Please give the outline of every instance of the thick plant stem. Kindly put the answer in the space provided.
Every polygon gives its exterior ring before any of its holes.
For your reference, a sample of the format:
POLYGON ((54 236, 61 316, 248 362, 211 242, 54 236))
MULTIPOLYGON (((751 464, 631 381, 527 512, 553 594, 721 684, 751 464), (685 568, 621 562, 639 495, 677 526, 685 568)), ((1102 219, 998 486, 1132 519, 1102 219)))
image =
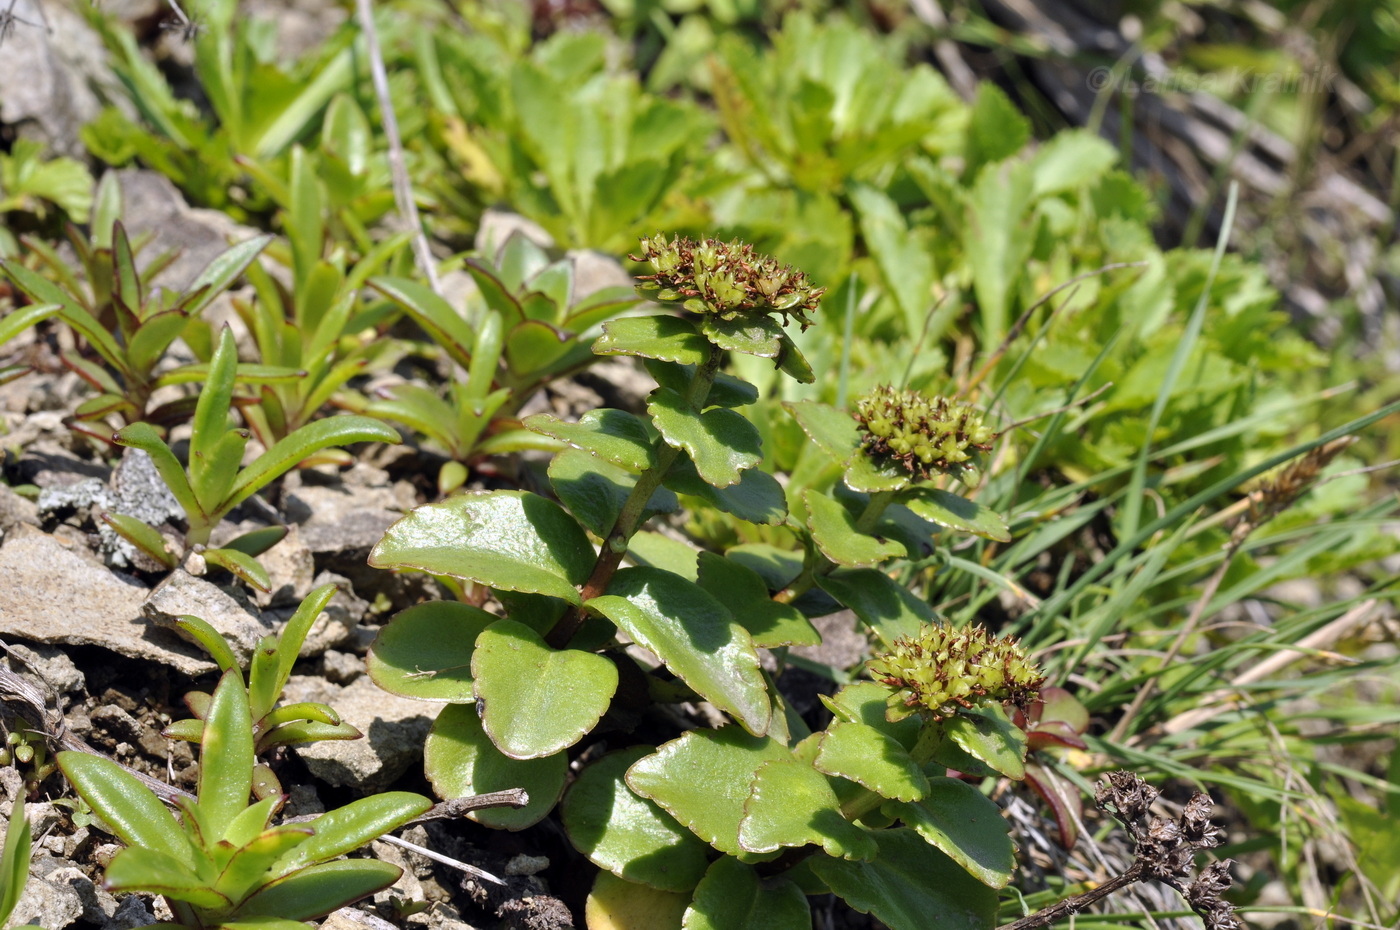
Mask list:
MULTIPOLYGON (((604 541, 592 572, 580 591, 581 604, 566 612, 544 638, 553 649, 564 649, 587 617, 582 603, 603 594, 628 550, 630 540, 640 527, 646 514, 646 506, 679 456, 681 451, 659 438, 654 443, 655 465, 641 473, 623 505, 613 526, 604 541)), ((702 408, 718 372, 721 359, 720 349, 712 346, 709 358, 699 367, 686 395, 687 403, 697 411, 702 408)))
MULTIPOLYGON (((841 567, 813 548, 805 562, 802 573, 782 590, 773 595, 772 600, 778 603, 790 603, 810 589, 816 582, 819 577, 827 575, 841 567)), ((885 510, 894 500, 896 491, 883 491, 872 494, 856 522, 856 529, 860 532, 869 534, 885 510)))
POLYGON ((1063 918, 1076 913, 1117 891, 1144 878, 1145 862, 1139 859, 1124 872, 1084 893, 1064 900, 1006 925, 1001 926, 997 930, 1037 930, 1051 925, 1063 918))

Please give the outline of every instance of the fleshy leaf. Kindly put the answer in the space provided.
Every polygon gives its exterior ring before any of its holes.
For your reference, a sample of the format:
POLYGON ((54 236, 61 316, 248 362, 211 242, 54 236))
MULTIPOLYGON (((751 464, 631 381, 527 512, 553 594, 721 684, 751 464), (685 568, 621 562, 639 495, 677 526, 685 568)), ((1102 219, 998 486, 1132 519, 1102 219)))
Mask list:
POLYGON ((922 624, 936 622, 934 612, 926 603, 882 572, 874 569, 844 569, 817 578, 818 585, 840 603, 849 608, 887 644, 900 637, 916 636, 922 624))
POLYGON ((913 801, 925 796, 929 783, 920 766, 910 757, 908 751, 895 738, 863 723, 853 722, 834 722, 821 737, 820 749, 814 764, 818 771, 851 780, 884 797, 904 801, 913 801))
POLYGON ((762 881, 752 867, 729 857, 721 857, 712 864, 697 888, 683 919, 682 930, 810 930, 812 922, 810 910, 803 890, 783 877, 762 881))
POLYGON ((923 722, 913 715, 891 723, 886 717, 887 702, 891 691, 884 685, 870 681, 858 681, 844 687, 833 696, 821 698, 822 702, 833 714, 838 722, 858 723, 871 728, 894 740, 907 751, 913 749, 917 743, 923 722))
POLYGON ((514 760, 500 753, 485 732, 473 705, 449 705, 443 709, 434 723, 424 746, 424 769, 439 797, 451 798, 521 787, 529 794, 529 803, 520 809, 496 808, 471 812, 467 816, 489 827, 520 830, 535 824, 546 816, 560 797, 568 771, 568 759, 564 752, 538 759, 514 760))
POLYGON ((742 472, 738 482, 723 488, 714 487, 702 478, 689 458, 681 454, 664 479, 665 486, 678 493, 698 497, 720 510, 751 523, 770 525, 780 525, 787 517, 787 502, 781 485, 773 476, 758 468, 751 468, 742 472))
POLYGON ((728 320, 707 314, 701 321, 701 328, 705 336, 720 349, 767 358, 777 358, 781 351, 782 326, 771 317, 748 314, 728 320))
POLYGON ((653 801, 637 796, 624 781, 625 770, 652 750, 645 745, 608 754, 585 768, 563 798, 560 810, 561 820, 572 844, 595 864, 627 880, 670 891, 688 891, 699 882, 706 869, 709 847, 679 824, 653 801))
POLYGON ((594 562, 594 550, 583 528, 557 504, 526 491, 500 491, 463 494, 439 503, 420 506, 392 525, 370 555, 369 563, 377 568, 412 569, 447 575, 501 589, 552 595, 578 605, 580 601, 576 586, 585 582, 594 562))
POLYGON ((815 373, 804 356, 789 336, 785 332, 780 339, 780 348, 777 360, 777 368, 804 385, 815 383, 815 373))
POLYGON ((585 926, 593 930, 669 930, 679 927, 690 897, 688 893, 665 891, 627 881, 606 870, 598 873, 585 905, 585 926))
POLYGON ((829 456, 844 466, 860 446, 861 439, 858 426, 851 414, 828 405, 812 401, 785 402, 784 406, 794 417, 807 435, 829 456))
POLYGON ((781 848, 819 844, 829 855, 853 859, 872 859, 878 850, 870 832, 842 817, 838 799, 826 776, 797 758, 767 761, 757 771, 739 828, 739 843, 742 848, 755 853, 773 852, 781 848))
POLYGON ((618 668, 608 658, 580 650, 554 650, 528 626, 505 618, 490 625, 478 637, 471 665, 482 725, 499 750, 515 759, 534 759, 551 755, 574 744, 594 727, 606 711, 618 684, 618 668))
POLYGON ((745 852, 738 844, 739 826, 755 773, 765 762, 790 758, 789 750, 775 739, 752 736, 734 725, 717 730, 693 730, 659 747, 656 752, 635 763, 627 772, 626 782, 636 793, 657 802, 678 821, 715 848, 735 856, 745 852))
POLYGON ((1026 733, 1011 722, 999 705, 956 714, 944 722, 945 732, 958 747, 1003 775, 1016 780, 1024 777, 1024 762, 1027 745, 1026 733))
POLYGON ((866 534, 857 529, 855 520, 842 504, 817 490, 808 488, 803 495, 808 511, 808 524, 813 539, 824 555, 839 565, 854 567, 873 566, 892 558, 899 558, 906 554, 904 547, 896 541, 883 539, 866 534))
MULTIPOLYGON (((610 533, 637 479, 636 475, 620 467, 576 449, 568 449, 553 458, 548 469, 551 485, 559 498, 589 531, 602 538, 610 533)), ((644 511, 643 522, 655 513, 674 513, 680 507, 674 492, 662 487, 652 494, 644 511)))
POLYGON ((859 492, 874 493, 900 489, 908 485, 911 480, 909 475, 889 466, 881 466, 872 461, 868 455, 858 454, 851 458, 843 477, 846 486, 859 492))
POLYGON ((939 525, 996 541, 1009 542, 1011 538, 1006 521, 1000 514, 975 502, 941 489, 924 486, 915 488, 900 497, 901 502, 910 510, 922 518, 939 525))
POLYGON ((605 595, 588 601, 586 606, 613 621, 636 642, 656 654, 670 670, 717 707, 735 718, 755 735, 766 733, 771 717, 771 706, 757 655, 750 636, 722 604, 697 585, 667 571, 646 567, 620 569, 614 576, 605 595))
POLYGON ((921 801, 896 805, 899 819, 989 887, 1002 888, 1009 883, 1015 863, 1014 849, 1007 824, 997 805, 970 784, 955 778, 936 777, 929 780, 929 790, 921 801))
POLYGON ((769 648, 784 645, 818 645, 821 641, 821 635, 801 611, 791 605, 774 602, 764 581, 756 572, 712 552, 700 551, 698 558, 698 584, 719 600, 749 632, 756 646, 769 648))
POLYGON ((912 829, 893 829, 873 832, 880 854, 870 863, 822 857, 813 859, 811 869, 835 893, 856 909, 874 916, 892 930, 928 930, 935 915, 941 927, 993 927, 998 903, 997 893, 976 880, 962 868, 926 842, 912 829))
POLYGON ((397 432, 379 420, 357 415, 345 415, 325 418, 302 426, 276 443, 240 472, 229 495, 220 506, 230 509, 316 452, 332 447, 370 441, 398 444, 401 440, 397 432))
MULTIPOLYGON (((706 406, 737 407, 755 403, 759 397, 757 387, 725 372, 718 372, 704 401, 706 406)), ((661 387, 665 387, 683 395, 695 377, 695 367, 647 359, 643 362, 647 370, 661 387)))
POLYGON ((457 602, 435 601, 413 606, 397 614, 377 635, 366 658, 367 671, 376 684, 392 693, 419 700, 469 704, 474 700, 471 662, 478 634, 498 618, 481 609, 457 602))
POLYGON ((743 471, 756 465, 762 458, 760 437, 756 427, 740 414, 727 408, 715 408, 702 412, 693 410, 681 395, 667 388, 659 388, 649 396, 648 411, 666 443, 688 453, 702 479, 719 489, 738 483, 743 471))
POLYGON ((712 350, 709 343, 690 322, 678 317, 657 315, 642 317, 625 317, 603 323, 603 335, 598 338, 592 348, 594 353, 600 355, 630 355, 687 365, 700 365, 708 359, 712 350))
POLYGON ((607 408, 587 411, 576 423, 567 423, 547 414, 537 414, 526 418, 521 422, 529 429, 558 439, 614 464, 633 471, 641 471, 654 465, 653 434, 644 420, 622 410, 607 408))

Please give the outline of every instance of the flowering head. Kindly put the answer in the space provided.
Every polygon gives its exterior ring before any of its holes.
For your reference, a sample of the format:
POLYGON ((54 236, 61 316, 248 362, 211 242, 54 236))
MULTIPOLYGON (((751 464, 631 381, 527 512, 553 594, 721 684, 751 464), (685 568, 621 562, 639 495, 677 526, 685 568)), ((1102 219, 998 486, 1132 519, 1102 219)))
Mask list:
POLYGON ((888 701, 887 717, 893 721, 918 713, 935 721, 965 710, 1007 702, 1023 709, 1035 698, 1044 679, 1016 640, 1009 637, 995 638, 980 626, 957 630, 931 625, 925 626, 917 637, 895 639, 890 651, 867 662, 868 671, 875 680, 894 690, 888 701))
POLYGON ((880 464, 895 464, 915 479, 926 480, 938 473, 965 467, 975 453, 989 451, 998 434, 984 424, 981 413, 970 405, 938 395, 929 398, 917 391, 881 385, 856 401, 855 419, 859 422, 863 449, 880 464))
POLYGON ((745 316, 779 314, 796 319, 804 330, 811 324, 804 314, 816 308, 826 289, 811 286, 805 274, 766 256, 756 255, 752 246, 737 241, 726 243, 712 239, 698 241, 683 237, 666 238, 659 235, 640 239, 642 255, 630 257, 635 261, 648 261, 655 274, 639 276, 641 289, 653 292, 650 296, 661 302, 680 302, 687 310, 731 321, 745 316))

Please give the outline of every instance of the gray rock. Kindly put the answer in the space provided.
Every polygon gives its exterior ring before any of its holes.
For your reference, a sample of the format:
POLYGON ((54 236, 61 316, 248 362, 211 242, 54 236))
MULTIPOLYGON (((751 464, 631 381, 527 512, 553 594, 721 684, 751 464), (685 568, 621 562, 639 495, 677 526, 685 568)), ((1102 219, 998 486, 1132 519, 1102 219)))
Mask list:
POLYGON ((83 908, 81 919, 94 924, 103 924, 117 912, 117 902, 113 895, 97 887, 91 879, 76 867, 65 867, 57 870, 49 874, 46 879, 51 885, 69 887, 74 891, 83 908))
POLYGON ((575 250, 568 253, 569 259, 573 262, 574 270, 573 300, 577 302, 601 289, 609 287, 623 287, 630 288, 637 283, 616 258, 608 254, 592 250, 575 250))
POLYGON ((39 526, 39 509, 36 503, 18 495, 7 484, 0 484, 0 539, 20 524, 25 524, 35 527, 39 526))
POLYGON ((253 595, 254 601, 261 607, 295 606, 312 590, 315 571, 314 555, 301 539, 299 526, 290 525, 286 536, 257 558, 267 572, 270 580, 270 592, 266 593, 259 591, 253 595))
POLYGON ((432 705, 396 696, 383 691, 367 677, 361 677, 345 688, 338 688, 318 676, 297 676, 293 675, 284 691, 285 702, 314 701, 330 704, 346 721, 366 735, 361 740, 317 742, 293 747, 314 775, 334 786, 351 786, 368 791, 383 790, 420 759, 434 709, 432 705))
POLYGON ((81 691, 85 686, 85 677, 66 653, 56 647, 39 644, 27 645, 14 642, 8 646, 7 663, 13 672, 28 671, 35 675, 55 694, 64 694, 81 691))
POLYGON ((822 636, 822 642, 815 646, 798 646, 792 648, 792 654, 838 669, 850 669, 869 655, 869 640, 858 626, 854 613, 847 609, 821 617, 813 618, 812 622, 822 636))
POLYGON ((44 519, 69 512, 77 512, 82 523, 91 522, 98 512, 115 508, 116 497, 104 481, 97 478, 84 478, 73 483, 42 487, 36 503, 40 514, 44 519))
MULTIPOLYGON (((110 469, 100 463, 80 459, 54 439, 40 439, 26 449, 24 456, 17 464, 21 479, 45 489, 76 484, 85 480, 95 478, 106 484, 110 475, 110 469)), ((29 416, 29 422, 33 424, 49 416, 45 413, 29 416)), ((62 426, 61 417, 55 419, 58 426, 66 431, 62 426)))
POLYGON ((35 924, 49 930, 63 930, 85 916, 86 906, 78 889, 62 880, 62 874, 73 870, 69 866, 55 871, 60 875, 60 881, 53 881, 51 877, 38 874, 43 867, 42 863, 36 862, 29 879, 10 917, 10 925, 15 926, 35 924))
POLYGON ((286 495, 284 509, 289 519, 299 525, 302 542, 315 554, 335 554, 362 550, 366 552, 376 544, 390 525, 403 515, 397 494, 390 488, 352 488, 342 485, 328 486, 304 485, 286 495))
POLYGON ((397 930, 394 924, 358 908, 346 907, 333 912, 321 923, 321 930, 397 930))
POLYGON ((518 214, 491 207, 482 214, 474 243, 475 251, 493 261, 512 235, 522 235, 546 250, 555 246, 554 238, 539 224, 518 214))
POLYGON ((167 664, 183 674, 194 675, 214 669, 214 665, 193 645, 142 617, 142 606, 148 593, 145 587, 129 581, 69 549, 53 536, 22 525, 0 545, 0 602, 0 635, 43 643, 99 646, 130 657, 167 664))
POLYGON ((117 80, 109 67, 107 53, 99 36, 77 12, 59 4, 37 0, 17 0, 6 6, 19 21, 0 55, 0 122, 18 127, 20 135, 42 141, 53 153, 81 158, 87 153, 80 139, 80 128, 97 117, 103 107, 99 94, 115 99, 123 98, 117 80))
MULTIPOLYGON (((103 502, 101 509, 138 519, 149 526, 158 527, 173 519, 185 519, 184 511, 157 471, 149 454, 136 448, 127 448, 112 475, 111 482, 110 503, 103 502)), ((103 553, 114 567, 133 565, 148 570, 155 570, 161 567, 118 534, 94 512, 93 517, 98 530, 103 553)))
POLYGON ((366 672, 366 664, 359 656, 334 650, 326 650, 322 655, 322 673, 329 681, 339 684, 346 684, 358 678, 366 672))
POLYGON ((130 895, 120 900, 113 915, 102 926, 102 930, 135 930, 135 928, 147 926, 156 922, 156 918, 145 899, 137 895, 130 895))
POLYGON ((246 662, 259 640, 274 631, 241 595, 239 588, 222 588, 210 582, 192 575, 183 569, 177 569, 159 586, 141 606, 141 614, 154 623, 171 629, 182 615, 193 615, 206 621, 223 635, 241 661, 246 662))

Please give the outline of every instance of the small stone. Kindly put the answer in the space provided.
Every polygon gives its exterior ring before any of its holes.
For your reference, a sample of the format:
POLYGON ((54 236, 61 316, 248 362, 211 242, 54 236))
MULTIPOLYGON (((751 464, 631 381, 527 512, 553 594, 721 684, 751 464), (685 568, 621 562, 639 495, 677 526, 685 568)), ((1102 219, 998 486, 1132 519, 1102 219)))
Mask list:
POLYGON ((286 495, 284 506, 288 519, 299 524, 302 542, 315 554, 335 554, 362 551, 366 553, 380 540, 389 526, 404 514, 393 489, 349 488, 343 485, 322 486, 304 484, 286 495))
POLYGON ((35 527, 40 526, 39 509, 36 503, 18 495, 6 484, 0 483, 0 539, 21 523, 35 527))
POLYGON ((266 593, 259 591, 254 594, 254 601, 262 608, 299 604, 312 588, 315 571, 314 557, 311 551, 301 540, 299 527, 294 524, 289 527, 285 537, 257 558, 267 572, 270 580, 270 591, 266 593))
POLYGON ((113 895, 97 887, 89 877, 76 867, 67 867, 56 870, 47 876, 47 881, 54 885, 66 885, 75 892, 83 908, 81 918, 85 921, 96 924, 102 924, 117 911, 117 903, 113 895))
POLYGON ((364 739, 313 742, 292 747, 315 776, 336 787, 352 786, 364 791, 384 790, 421 758, 423 744, 430 726, 431 705, 388 694, 363 675, 345 688, 338 688, 318 676, 293 675, 284 690, 284 701, 289 702, 309 701, 326 703, 339 713, 344 721, 364 734, 364 739))
POLYGON ((208 581, 195 577, 182 569, 177 569, 152 593, 142 606, 141 613, 154 623, 171 629, 182 615, 193 615, 207 622, 225 636, 238 659, 246 663, 258 641, 274 631, 249 604, 235 595, 238 589, 222 588, 208 581))
POLYGON ((144 897, 132 894, 120 899, 113 915, 102 926, 102 930, 133 930, 153 924, 157 919, 144 897))
POLYGON ((13 672, 27 670, 35 675, 51 690, 58 694, 66 694, 83 690, 86 684, 85 677, 65 652, 53 646, 38 644, 27 645, 16 642, 9 645, 6 662, 13 672))
MULTIPOLYGON (((41 875, 42 864, 37 861, 28 881, 9 919, 12 926, 36 924, 48 930, 63 930, 84 917, 86 908, 78 890, 67 883, 52 881, 48 875, 41 875)), ((66 872, 72 867, 62 867, 57 871, 66 872)))
POLYGON ((508 876, 530 876, 535 875, 547 868, 550 864, 550 860, 543 856, 532 856, 524 854, 518 854, 507 862, 503 869, 504 874, 508 876))
POLYGON ((394 924, 358 908, 346 907, 333 912, 321 923, 321 930, 397 930, 394 924))
POLYGON ((335 650, 328 650, 321 656, 323 675, 329 680, 338 684, 347 684, 364 674, 366 670, 365 662, 360 657, 335 650))
POLYGON ((90 717, 93 724, 106 731, 108 735, 122 741, 139 741, 144 729, 140 723, 126 711, 113 704, 107 704, 98 707, 92 711, 90 717))

